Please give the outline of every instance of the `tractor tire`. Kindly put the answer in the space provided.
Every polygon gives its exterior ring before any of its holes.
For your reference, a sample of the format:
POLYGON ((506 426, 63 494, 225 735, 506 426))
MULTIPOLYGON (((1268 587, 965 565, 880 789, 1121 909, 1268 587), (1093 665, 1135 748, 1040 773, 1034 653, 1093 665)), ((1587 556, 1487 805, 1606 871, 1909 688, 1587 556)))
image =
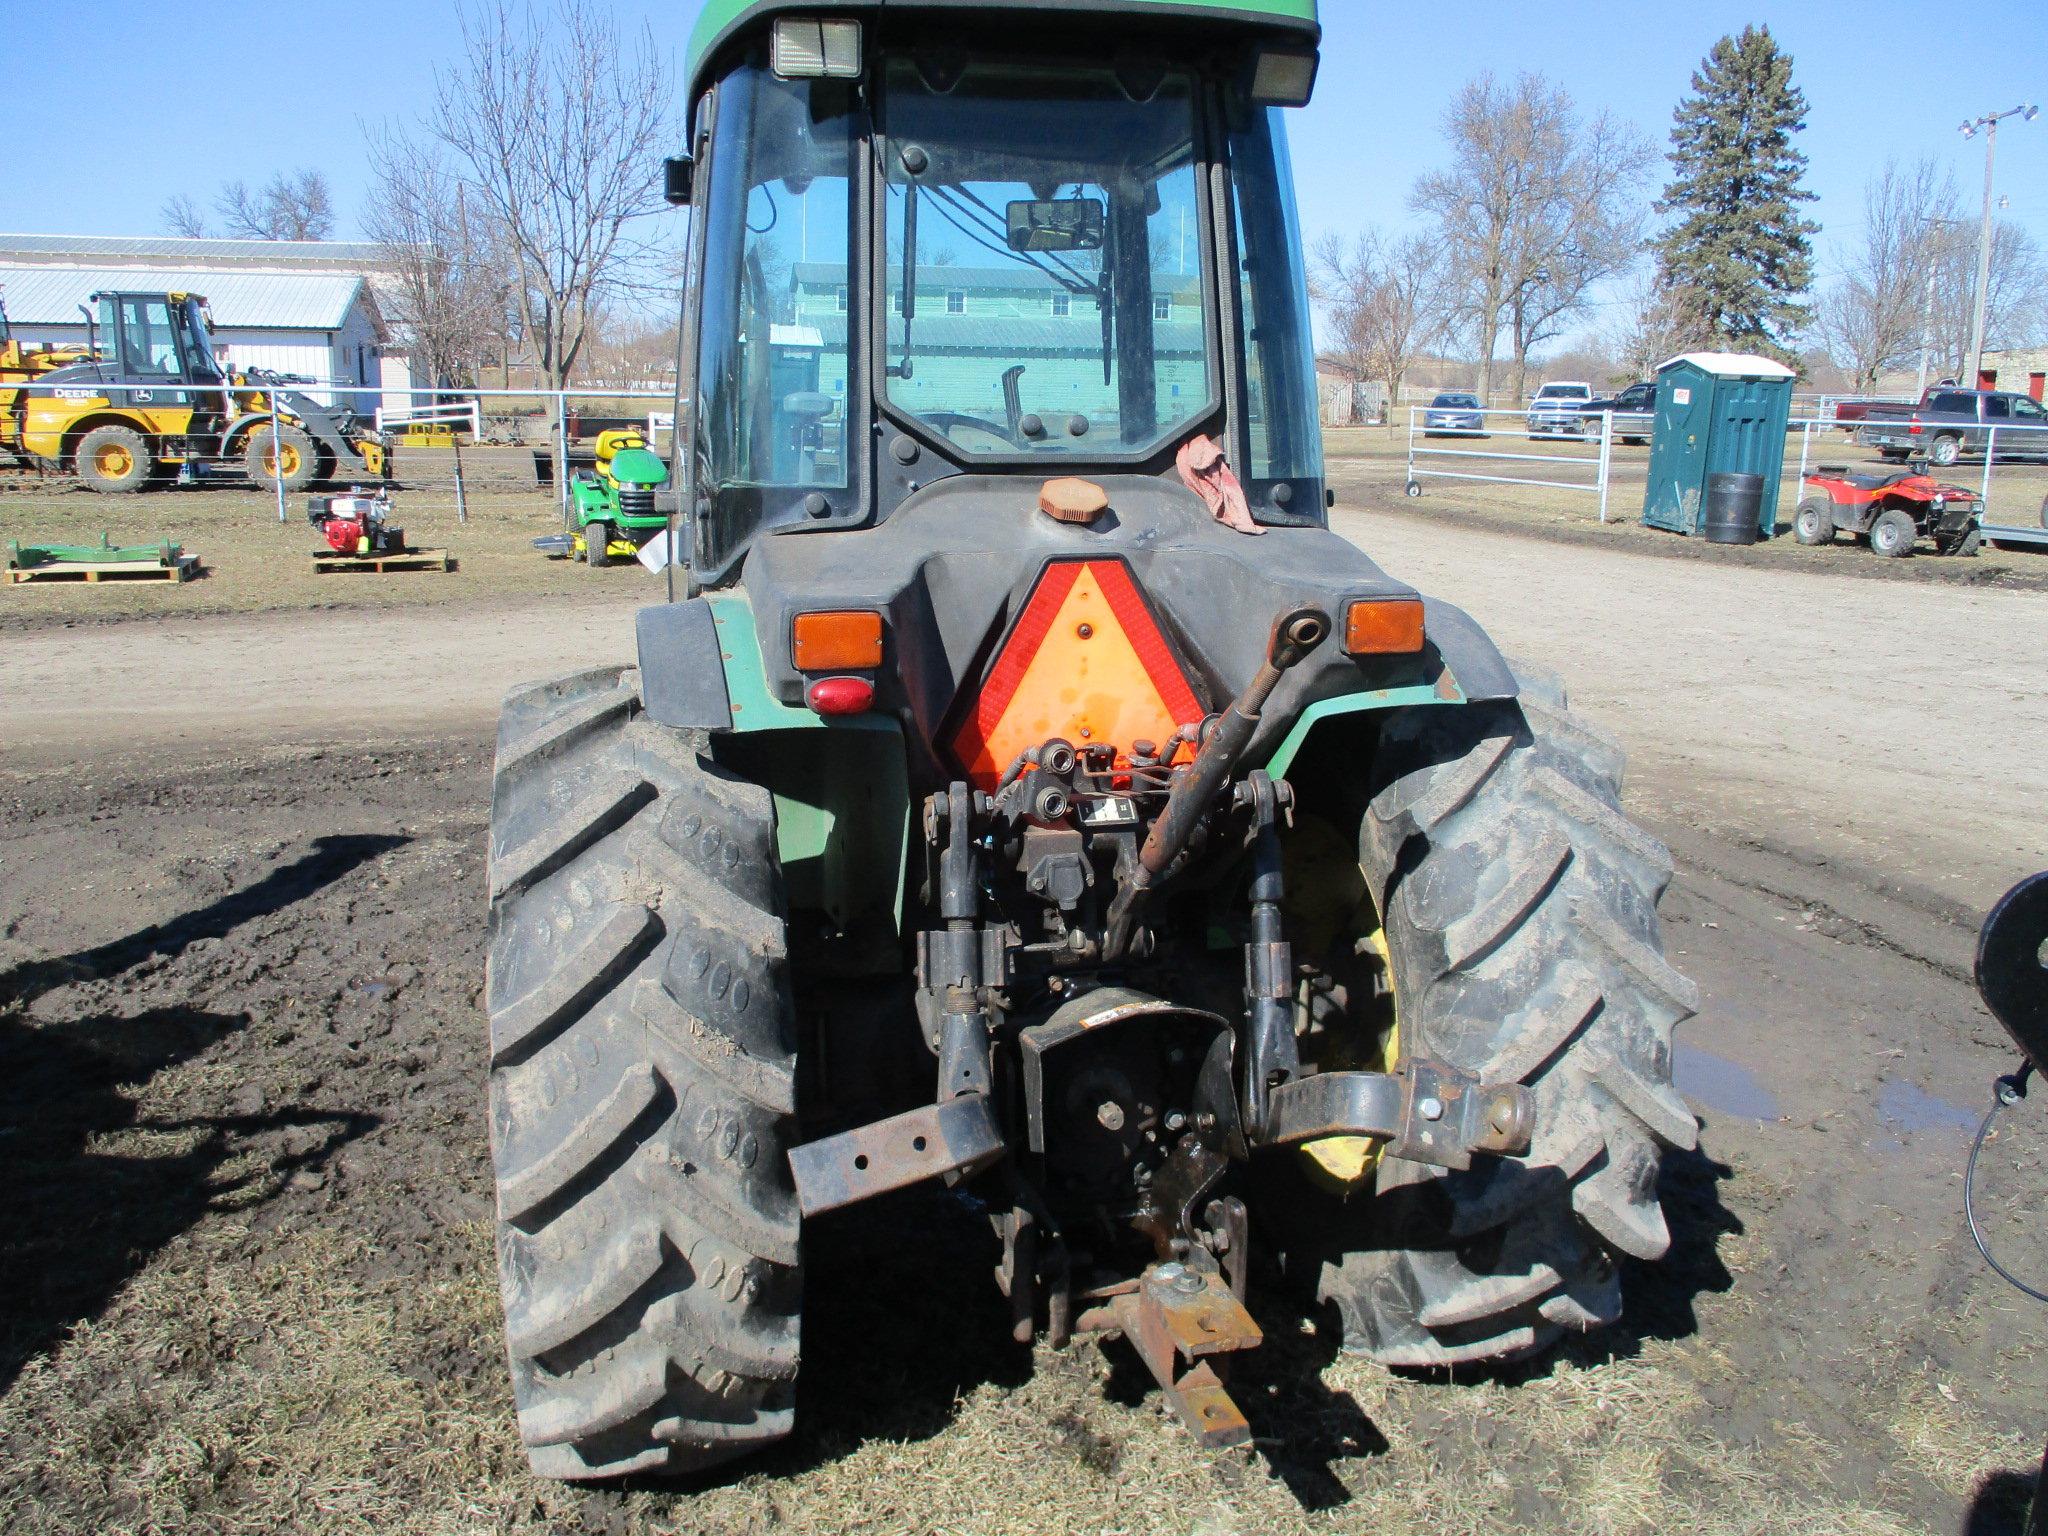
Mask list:
POLYGON ((1806 497, 1799 502, 1795 516, 1795 538, 1800 545, 1811 546, 1832 545, 1836 532, 1832 503, 1823 497, 1806 497))
POLYGON ((320 468, 318 449, 311 435, 298 427, 279 424, 274 456, 271 432, 267 426, 255 429, 247 439, 244 450, 244 465, 249 480, 267 490, 276 491, 280 478, 286 492, 296 492, 310 486, 319 478, 320 468))
POLYGON ((786 1155, 795 1137, 794 1026, 771 795, 709 764, 701 736, 660 727, 641 717, 637 671, 613 666, 526 688, 507 697, 498 736, 490 836, 489 1098, 498 1210, 496 1254, 521 1436, 536 1474, 565 1480, 697 1471, 778 1441, 790 1432, 798 1357, 800 1221, 786 1155))
POLYGON ((1477 1160, 1465 1173, 1383 1156, 1371 1197, 1353 1197, 1332 1213, 1348 1252, 1325 1249, 1316 1273, 1317 1300, 1337 1307, 1347 1347, 1391 1366, 1424 1368, 1520 1358, 1620 1317, 1619 1255, 1655 1260, 1671 1243, 1657 1189, 1663 1147, 1694 1148, 1698 1122, 1672 1086, 1672 1029, 1697 1008, 1696 987, 1663 958, 1656 907, 1673 873, 1668 852, 1619 810, 1623 755, 1617 744, 1568 712, 1556 677, 1518 666, 1519 701, 1407 710, 1384 728, 1360 833, 1360 863, 1383 924, 1402 1051, 1447 1061, 1486 1080, 1526 1083, 1536 1097, 1537 1133, 1525 1158, 1477 1160))
POLYGON ((107 425, 92 429, 79 441, 74 460, 77 475, 86 486, 97 492, 115 494, 134 493, 148 484, 154 469, 154 459, 145 436, 131 427, 107 425))
POLYGON ((1961 443, 1958 436, 1951 434, 1936 435, 1931 445, 1929 456, 1932 464, 1943 467, 1950 467, 1957 463, 1961 456, 1961 443))
POLYGON ((1890 558, 1904 558, 1912 554, 1918 533, 1915 521, 1906 513, 1894 507, 1881 511, 1871 522, 1869 528, 1870 548, 1877 554, 1890 558))
POLYGON ((584 530, 586 563, 593 568, 606 568, 610 565, 609 545, 612 534, 611 524, 601 521, 592 521, 585 525, 584 530))

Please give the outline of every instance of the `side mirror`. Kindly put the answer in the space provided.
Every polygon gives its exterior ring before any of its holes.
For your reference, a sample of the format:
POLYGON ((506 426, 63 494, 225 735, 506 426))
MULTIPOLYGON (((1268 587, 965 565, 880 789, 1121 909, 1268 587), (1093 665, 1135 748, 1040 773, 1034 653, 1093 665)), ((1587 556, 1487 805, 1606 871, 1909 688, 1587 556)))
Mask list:
POLYGON ((694 173, 694 160, 688 155, 664 159, 664 196, 669 205, 688 206, 692 200, 694 173))
POLYGON ((1981 932, 1974 968, 1978 988, 1989 1010, 1998 1018, 2035 1070, 2048 1075, 2048 968, 2044 968, 2043 950, 2048 944, 2048 872, 2021 881, 2001 899, 1988 916, 1981 932))

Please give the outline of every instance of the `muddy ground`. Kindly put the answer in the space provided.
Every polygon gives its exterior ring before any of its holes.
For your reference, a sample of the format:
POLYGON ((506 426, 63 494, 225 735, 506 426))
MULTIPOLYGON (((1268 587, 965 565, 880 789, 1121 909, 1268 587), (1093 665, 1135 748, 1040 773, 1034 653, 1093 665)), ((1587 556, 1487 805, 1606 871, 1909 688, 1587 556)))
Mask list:
MULTIPOLYGON (((569 664, 624 640, 624 603, 487 606, 429 632, 404 615, 222 618, 8 636, 0 661, 0 1209, 0 1527, 12 1531, 1087 1531, 2014 1532, 2046 1424, 2045 1316, 1985 1274, 1959 1218, 1961 1163, 1990 1081, 2012 1054, 1965 984, 1971 935, 1986 895, 2044 863, 2039 597, 1757 573, 1736 593, 1711 568, 1435 528, 1389 512, 1340 522, 1403 575, 1463 602, 1517 649, 1546 653, 1636 753, 1630 803, 1678 855, 1666 940, 1706 1000, 1681 1037, 1680 1080, 1705 1120, 1701 1151, 1666 1164, 1673 1256, 1627 1272, 1625 1320, 1538 1365, 1448 1379, 1391 1376, 1336 1352, 1328 1323, 1269 1293, 1261 1310, 1272 1342, 1238 1377, 1260 1444, 1220 1459, 1193 1451, 1117 1348, 1027 1353, 1009 1345, 980 1218, 930 1195, 815 1225, 798 1437, 697 1487, 591 1494, 533 1482, 518 1456, 498 1334, 482 1094, 482 871, 492 695, 547 654, 569 664), (1927 631, 1969 635, 1964 678, 1926 653, 1927 631), (176 655, 179 708, 154 699, 147 669, 162 649, 176 655), (303 657, 382 659, 359 691, 303 657), (105 703, 81 712, 65 682, 98 677, 105 703)), ((2048 1130, 2039 1093, 1987 1154, 1982 1198, 2009 1263, 2048 1276, 2048 1130)))

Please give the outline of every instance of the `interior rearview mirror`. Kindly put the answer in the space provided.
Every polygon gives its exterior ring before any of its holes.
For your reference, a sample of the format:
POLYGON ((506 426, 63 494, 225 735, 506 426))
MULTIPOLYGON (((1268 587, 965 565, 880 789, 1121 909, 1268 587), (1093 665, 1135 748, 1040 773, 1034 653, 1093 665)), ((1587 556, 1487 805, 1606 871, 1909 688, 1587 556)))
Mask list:
POLYGON ((1099 250, 1104 245, 1106 224, 1105 204, 1097 198, 1082 197, 1065 199, 1011 201, 1007 206, 1007 238, 1009 247, 1016 252, 1099 250))

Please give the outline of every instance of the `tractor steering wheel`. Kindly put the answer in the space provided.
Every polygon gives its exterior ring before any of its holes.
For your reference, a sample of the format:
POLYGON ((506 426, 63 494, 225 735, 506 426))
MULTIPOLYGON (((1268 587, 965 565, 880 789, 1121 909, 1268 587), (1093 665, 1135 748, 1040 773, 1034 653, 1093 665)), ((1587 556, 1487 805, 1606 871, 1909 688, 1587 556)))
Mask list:
POLYGON ((1006 424, 963 412, 941 410, 920 413, 919 419, 958 443, 956 428, 993 436, 1015 450, 1028 451, 1030 445, 1014 434, 1006 424))

